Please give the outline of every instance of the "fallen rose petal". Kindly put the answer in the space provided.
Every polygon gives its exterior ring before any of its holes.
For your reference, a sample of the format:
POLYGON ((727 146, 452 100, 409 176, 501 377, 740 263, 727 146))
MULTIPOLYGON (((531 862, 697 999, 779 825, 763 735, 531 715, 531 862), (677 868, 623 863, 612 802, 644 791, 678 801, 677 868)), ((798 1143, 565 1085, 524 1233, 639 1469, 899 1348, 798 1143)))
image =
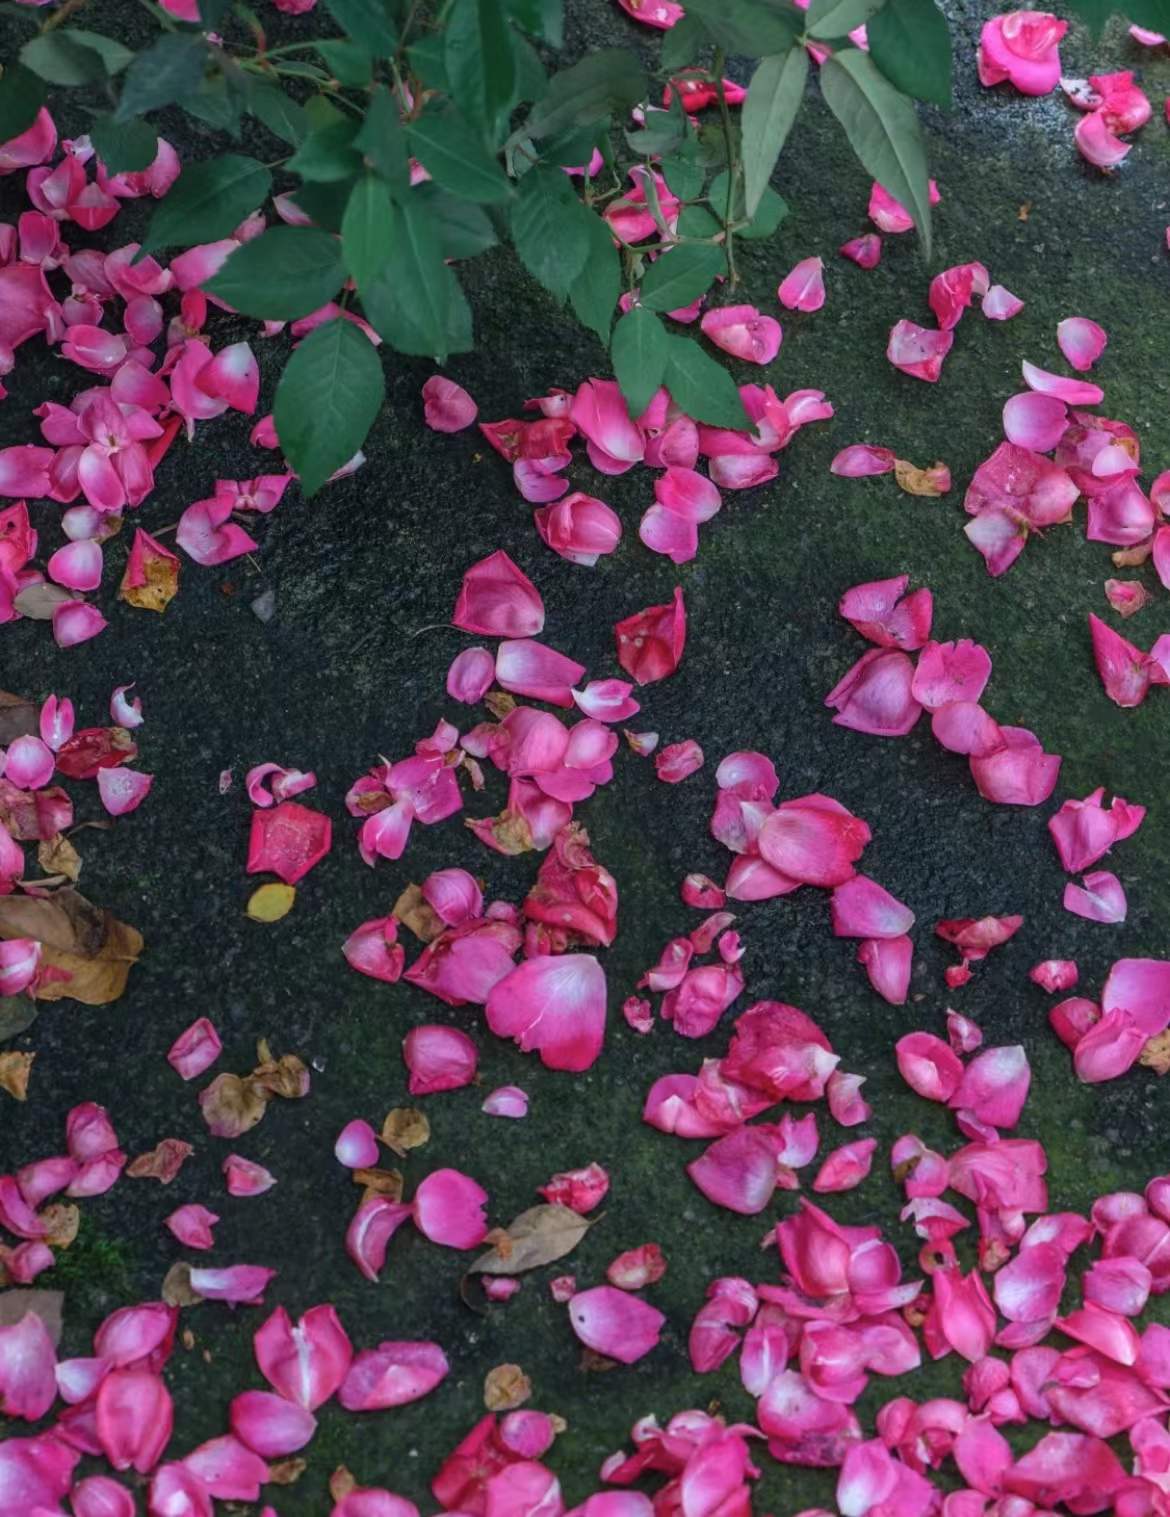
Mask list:
POLYGON ((504 551, 498 550, 467 569, 452 615, 452 624, 466 631, 482 635, 517 638, 534 637, 544 628, 544 605, 536 588, 504 551))
POLYGON ((631 1364, 648 1354, 657 1344, 666 1319, 662 1313, 642 1300, 606 1284, 572 1296, 568 1306, 570 1323, 575 1334, 586 1347, 622 1363, 631 1364))
POLYGON ((307 1410, 313 1411, 330 1399, 344 1379, 353 1355, 352 1347, 333 1306, 321 1305, 309 1309, 294 1326, 283 1307, 277 1307, 255 1334, 254 1351, 261 1372, 278 1393, 307 1410))
POLYGON ((338 1394, 339 1403, 349 1411, 368 1411, 403 1405, 424 1397, 447 1376, 449 1369, 447 1358, 437 1343, 420 1341, 416 1342, 382 1342, 376 1349, 360 1351, 354 1358, 338 1394))
POLYGON ((818 310, 825 304, 825 294, 822 259, 814 256, 799 261, 781 283, 777 292, 780 303, 789 309, 810 312, 818 310))
POLYGON ((430 1241, 449 1247, 463 1249, 476 1247, 488 1233, 483 1210, 488 1198, 487 1193, 470 1177, 454 1169, 442 1169, 433 1172, 420 1183, 415 1193, 412 1212, 416 1226, 430 1241))
POLYGON ((412 1095, 422 1095, 461 1088, 474 1081, 478 1060, 478 1052, 472 1040, 460 1029, 430 1024, 413 1028, 403 1041, 403 1057, 410 1074, 408 1089, 412 1095))
POLYGON ((234 1396, 229 1408, 230 1429, 240 1441, 265 1459, 277 1459, 296 1452, 307 1445, 315 1434, 317 1423, 311 1411, 273 1392, 250 1390, 234 1396))
POLYGON ((1115 924, 1124 923, 1127 915, 1127 898, 1123 887, 1117 876, 1109 871, 1096 871, 1084 875, 1081 887, 1071 882, 1065 885, 1063 899, 1064 908, 1071 913, 1093 921, 1115 924))
POLYGON ((491 988, 485 1007, 489 1028, 499 1036, 514 1038, 523 1052, 538 1051, 546 1067, 579 1072, 589 1068, 599 1057, 604 1039, 606 1012, 606 976, 595 956, 583 954, 564 954, 527 960, 491 988))
POLYGON ((467 391, 453 381, 442 376, 433 375, 423 383, 421 392, 424 404, 424 416, 427 426, 439 432, 452 433, 463 430, 475 421, 478 413, 477 405, 467 391))

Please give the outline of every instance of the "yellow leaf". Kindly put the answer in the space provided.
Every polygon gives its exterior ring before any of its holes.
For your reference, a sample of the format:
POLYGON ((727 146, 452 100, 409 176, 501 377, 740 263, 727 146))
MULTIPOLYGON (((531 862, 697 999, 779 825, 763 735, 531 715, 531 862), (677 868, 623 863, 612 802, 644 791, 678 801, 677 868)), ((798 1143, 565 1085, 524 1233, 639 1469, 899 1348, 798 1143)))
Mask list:
POLYGON ((160 613, 164 611, 179 589, 179 562, 172 558, 149 556, 142 563, 144 583, 138 586, 130 585, 124 577, 119 593, 121 599, 136 608, 160 613))
POLYGON ((936 497, 947 492, 951 486, 950 469, 940 461, 925 469, 919 469, 907 461, 896 459, 894 472, 897 484, 905 492, 916 496, 936 497))
POLYGON ((262 885, 254 891, 247 904, 246 913, 251 920, 264 923, 276 922, 285 917, 292 908, 296 898, 296 890, 294 886, 278 882, 271 882, 262 885))

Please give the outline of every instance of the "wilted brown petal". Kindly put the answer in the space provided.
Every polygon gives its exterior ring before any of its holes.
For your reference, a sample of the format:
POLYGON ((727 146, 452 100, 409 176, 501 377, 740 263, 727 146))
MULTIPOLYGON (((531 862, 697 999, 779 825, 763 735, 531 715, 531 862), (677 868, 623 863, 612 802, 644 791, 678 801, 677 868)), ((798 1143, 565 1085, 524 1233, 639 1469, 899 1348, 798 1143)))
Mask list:
POLYGON ((404 1178, 400 1170, 379 1168, 365 1168, 351 1171, 352 1182, 364 1186, 362 1204, 374 1196, 384 1196, 395 1202, 401 1201, 404 1185, 404 1178))
POLYGON ((494 818, 481 820, 465 819, 464 826, 485 828, 489 830, 498 851, 507 856, 515 856, 533 850, 534 844, 530 827, 523 815, 506 808, 494 818))
POLYGON ((339 1465, 332 1473, 329 1478, 329 1488, 330 1494, 335 1503, 339 1503, 357 1487, 357 1480, 345 1465, 339 1465))
POLYGON ((48 875, 62 875, 74 882, 78 880, 82 865, 81 856, 70 840, 59 833, 52 838, 40 841, 37 850, 37 860, 41 869, 48 875))
POLYGON ((58 890, 51 898, 12 895, 0 899, 0 939, 31 938, 42 944, 42 966, 62 971, 67 980, 48 976, 37 991, 37 999, 43 1001, 71 998, 88 1005, 103 1005, 118 999, 125 989, 129 971, 141 954, 144 940, 134 928, 117 920, 110 911, 95 906, 73 888, 58 890))
POLYGON ((915 496, 936 497, 946 492, 950 487, 950 473, 946 465, 940 462, 921 470, 905 460, 895 460, 894 470, 896 482, 903 491, 915 496))
POLYGON ((501 720, 516 708, 517 703, 514 696, 508 692, 492 690, 486 693, 484 698, 483 703, 497 720, 501 720))
POLYGON ((205 1299, 193 1289, 190 1282, 191 1265, 184 1261, 177 1261, 167 1272, 162 1283, 160 1294, 162 1298, 168 1305, 183 1307, 197 1305, 205 1299))
POLYGON ((39 707, 29 699, 0 689, 0 745, 6 746, 19 736, 39 736, 39 707))
POLYGON ((250 1079, 245 1079, 230 1073, 222 1073, 198 1097, 203 1116, 213 1136, 235 1138, 254 1127, 262 1118, 266 1109, 268 1096, 264 1090, 256 1088, 250 1079))
POLYGON ((427 1143, 430 1137, 430 1125, 425 1113, 413 1108, 395 1108, 388 1113, 382 1126, 381 1137, 383 1143, 400 1156, 427 1143))
POLYGON ((175 1138, 165 1138, 152 1150, 139 1156, 130 1163, 125 1172, 128 1178, 136 1179, 143 1178, 157 1179, 163 1184, 169 1184, 177 1175, 182 1165, 195 1152, 190 1144, 175 1138))
POLYGON ((1139 1062, 1142 1066, 1153 1069, 1160 1076, 1170 1072, 1170 1031, 1165 1031, 1151 1038, 1145 1045, 1139 1057, 1139 1062))
POLYGON ((532 1386, 528 1377, 518 1365, 505 1363, 497 1366, 487 1373, 484 1384, 484 1404, 488 1411, 504 1412, 516 1409, 529 1400, 532 1394, 532 1386))
POLYGON ((46 1229, 44 1240, 50 1247, 67 1249, 76 1239, 80 1223, 80 1208, 73 1203, 55 1203, 43 1207, 38 1214, 39 1219, 46 1229))
POLYGON ((392 915, 405 926, 422 942, 429 943, 439 936, 444 928, 443 922, 425 900, 420 887, 412 883, 405 888, 392 908, 392 915))
POLYGON ((281 1486, 287 1486, 296 1483, 307 1468, 307 1460, 294 1456, 269 1464, 269 1483, 281 1486))
POLYGON ((506 1230, 507 1243, 502 1250, 498 1243, 471 1265, 469 1273, 518 1274, 562 1258, 574 1249, 592 1225, 590 1220, 564 1206, 549 1204, 530 1208, 516 1217, 506 1230))
POLYGON ((5 1091, 18 1101, 26 1101, 32 1064, 36 1056, 35 1053, 12 1051, 0 1055, 0 1090, 5 1091))

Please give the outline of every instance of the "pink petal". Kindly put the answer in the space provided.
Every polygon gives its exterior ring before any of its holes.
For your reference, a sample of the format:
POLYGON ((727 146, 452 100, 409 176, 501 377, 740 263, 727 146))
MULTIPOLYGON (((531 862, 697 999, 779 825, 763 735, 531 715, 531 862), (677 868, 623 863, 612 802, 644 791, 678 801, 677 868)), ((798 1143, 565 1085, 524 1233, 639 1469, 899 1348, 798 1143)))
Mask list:
POLYGON ((1114 842, 1127 838, 1137 830, 1146 814, 1146 808, 1129 803, 1120 797, 1115 797, 1108 809, 1101 804, 1104 791, 1102 787, 1081 801, 1067 800, 1049 821, 1048 826, 1065 870, 1069 872, 1080 872, 1109 852, 1114 842))
POLYGON ((919 655, 911 687, 912 694, 919 703, 932 712, 953 701, 979 701, 991 674, 991 658, 981 645, 965 639, 957 642, 927 642, 919 655))
POLYGON ((225 1157, 222 1166, 227 1190, 231 1196, 248 1197, 264 1194, 277 1183, 275 1178, 264 1166, 235 1154, 225 1157))
POLYGON ((382 1342, 376 1349, 360 1351, 354 1358, 338 1396, 341 1405, 348 1411, 368 1411, 403 1405, 428 1395, 449 1373, 448 1360, 439 1345, 432 1342, 382 1342))
POLYGON ((1077 1078, 1084 1083, 1099 1083, 1117 1078, 1133 1066, 1145 1045, 1147 1036, 1127 1009, 1115 1008, 1104 1015, 1077 1040, 1074 1050, 1074 1068, 1077 1078))
POLYGON ((1068 317, 1057 325, 1057 340, 1062 353, 1071 366, 1079 372, 1087 372, 1102 354, 1108 342, 1107 334, 1098 324, 1085 317, 1068 317))
POLYGON ((410 1075, 408 1087, 411 1095, 423 1095, 461 1088, 474 1081, 478 1060, 478 1052, 472 1040, 458 1028, 431 1024, 412 1028, 403 1041, 403 1057, 410 1075))
POLYGON ((120 816, 136 810, 150 791, 153 784, 153 776, 128 769, 124 767, 114 768, 105 767, 98 770, 97 779, 98 789, 103 806, 110 815, 120 816))
POLYGON ((1029 390, 1011 397, 1005 404, 1003 410, 1004 433, 1009 442, 1043 453, 1054 449, 1064 433, 1067 423, 1067 406, 1063 400, 1054 395, 1029 390))
POLYGON ((870 270, 877 266, 881 257, 881 238, 876 234, 870 233, 848 240, 837 249, 840 255, 852 261, 863 269, 870 270))
POLYGON ((856 444, 847 447, 836 454, 830 465, 830 472, 841 477, 855 478, 892 472, 895 464, 895 457, 892 449, 856 444))
POLYGON ((1124 922, 1127 915, 1127 901, 1124 889, 1116 875, 1109 871, 1098 871, 1084 875, 1082 887, 1069 882, 1064 888, 1063 907, 1071 913, 1093 921, 1116 924, 1124 922))
POLYGON ((590 457, 596 468, 608 474, 622 474, 644 457, 644 439, 631 417, 617 382, 612 380, 588 379, 577 388, 570 409, 570 418, 587 440, 590 457))
POLYGON ((692 739, 687 739, 682 742, 670 745, 655 753, 655 767, 657 778, 665 783, 677 784, 701 768, 704 762, 703 749, 692 739))
POLYGON ((1023 377, 1030 390, 1055 397, 1075 406, 1100 404, 1105 394, 1101 387, 1089 381, 1073 379, 1043 370, 1025 360, 1022 364, 1023 377))
POLYGON ((835 887, 831 899, 832 930, 836 936, 866 938, 897 938, 907 933, 915 921, 914 913, 874 881, 861 874, 855 874, 851 879, 835 887))
POLYGON ((100 544, 91 540, 83 539, 66 544, 50 556, 47 567, 50 578, 66 588, 81 592, 94 590, 100 585, 102 576, 103 556, 100 544))
POLYGON ((1150 685, 1150 673, 1148 657, 1130 641, 1120 635, 1094 614, 1089 613, 1089 623, 1094 659, 1107 695, 1116 705, 1126 708, 1137 706, 1144 700, 1150 685))
POLYGON ((933 1035, 923 1032, 916 1032, 903 1036, 894 1046, 899 1073, 914 1092, 925 1099, 946 1103, 951 1102, 964 1076, 963 1066, 949 1046, 933 1035))
POLYGON ((378 1165, 379 1153, 376 1135, 369 1123, 361 1119, 354 1119, 344 1126, 334 1144, 334 1154, 340 1163, 351 1169, 369 1168, 378 1165))
POLYGON ((771 1200, 779 1178, 779 1144, 775 1130, 762 1126, 743 1126, 715 1140, 702 1154, 687 1165, 687 1173, 700 1191, 713 1204, 744 1215, 754 1215, 764 1210, 771 1200))
POLYGON ((825 698, 825 705, 835 708, 834 724, 869 734, 893 737, 906 735, 918 721, 922 709, 910 692, 915 667, 906 654, 896 649, 880 648, 871 650, 862 656, 825 698))
POLYGON ((243 1264, 214 1269, 192 1268, 190 1272, 191 1288, 206 1299, 222 1300, 234 1303, 252 1303, 262 1299, 264 1290, 276 1273, 274 1269, 253 1265, 243 1264))
POLYGON ((780 301, 785 307, 806 312, 816 311, 824 305, 825 293, 823 274, 823 261, 818 257, 809 257, 797 263, 780 285, 777 293, 780 301))
POLYGON ((353 1355, 352 1347, 332 1305, 320 1305, 309 1309, 294 1327, 283 1307, 278 1307, 255 1334, 254 1343, 255 1356, 261 1372, 279 1394, 309 1411, 314 1411, 332 1396, 344 1379, 353 1355))
POLYGON ((182 1462, 184 1467, 201 1481, 210 1495, 228 1501, 254 1501, 258 1499, 261 1486, 269 1480, 269 1471, 266 1461, 229 1433, 205 1443, 188 1453, 182 1462))
POLYGON ((908 652, 922 647, 929 637, 933 613, 933 596, 927 588, 905 595, 909 576, 899 576, 889 580, 869 582, 850 587, 838 601, 838 612, 864 637, 881 647, 899 647, 908 652))
POLYGON ((1040 804, 1050 796, 1059 776, 1061 761, 1060 756, 1045 754, 1036 736, 1025 729, 1004 726, 1001 730, 1005 744, 1004 748, 985 756, 972 755, 969 759, 969 766, 978 791, 986 799, 1002 804, 1033 806, 1040 804))
POLYGON ((52 615, 53 638, 61 649, 74 647, 97 636, 108 624, 98 609, 81 600, 63 602, 55 608, 52 615))
POLYGON ((497 650, 495 662, 495 679, 504 690, 546 703, 567 707, 573 706, 572 688, 585 674, 585 667, 558 651, 531 639, 502 641, 497 650))
POLYGON ((813 1182, 812 1189, 818 1193, 835 1192, 853 1189, 869 1175, 877 1143, 875 1139, 861 1139, 832 1151, 823 1162, 813 1182))
POLYGON ((482 647, 473 647, 464 650, 455 657, 447 673, 446 684, 447 693, 454 699, 466 704, 478 704, 495 679, 495 663, 489 651, 482 647))
POLYGON ((246 869, 248 873, 272 872, 287 884, 296 884, 330 851, 332 837, 332 826, 330 817, 294 801, 284 801, 270 810, 258 810, 253 812, 246 869))
POLYGON ((1017 315, 1025 303, 1001 285, 995 283, 988 290, 982 301, 982 314, 988 319, 999 321, 1006 321, 1017 315))
POLYGON ((995 1127, 1013 1128, 1018 1121, 1028 1094, 1032 1074, 1025 1052, 1021 1044, 982 1050, 964 1069, 960 1083, 948 1101, 953 1108, 971 1111, 981 1121, 995 1127))
POLYGON ((17 737, 10 743, 2 772, 6 780, 12 785, 22 790, 37 790, 49 784, 54 773, 55 759, 51 748, 37 736, 22 735, 17 737))
POLYGON ((498 550, 466 570, 452 616, 453 624, 468 632, 491 636, 524 638, 538 634, 544 626, 544 605, 535 587, 503 550, 498 550))
POLYGON ((361 1273, 368 1279, 376 1282, 384 1265, 389 1242, 400 1226, 412 1216, 412 1209, 409 1205, 391 1202, 380 1196, 375 1196, 359 1206, 346 1232, 346 1251, 361 1273))
POLYGON ((496 1035, 514 1038, 523 1052, 537 1050, 548 1068, 581 1071, 591 1067, 600 1054, 604 1037, 606 1010, 606 985, 604 971, 592 954, 564 954, 527 960, 498 982, 489 993, 486 1005, 487 1022, 496 1035))
POLYGON ((569 1301, 569 1317, 574 1333, 588 1348, 626 1364, 634 1363, 650 1352, 657 1344, 666 1319, 660 1311, 626 1292, 605 1284, 579 1293, 569 1301))
POLYGON ((452 433, 463 430, 476 420, 478 407, 467 391, 453 381, 438 375, 433 375, 422 386, 425 422, 431 429, 441 432, 452 433))
POLYGON ((705 313, 700 324, 703 334, 717 347, 745 361, 763 365, 771 363, 778 353, 783 338, 780 323, 773 318, 762 315, 756 307, 749 305, 736 305, 710 310, 705 313))
POLYGON ((242 1443, 265 1459, 278 1459, 298 1451, 310 1442, 316 1430, 317 1422, 311 1411, 284 1397, 267 1391, 250 1390, 237 1395, 230 1404, 229 1415, 231 1430, 242 1443))
POLYGON ((488 1231, 483 1211, 488 1198, 487 1193, 470 1177, 454 1169, 441 1169, 431 1173, 419 1184, 414 1197, 412 1213, 416 1226, 431 1241, 451 1248, 472 1249, 482 1242, 488 1231))
POLYGON ((173 1402, 160 1376, 143 1370, 115 1369, 105 1377, 98 1388, 95 1405, 96 1433, 100 1448, 115 1469, 123 1471, 132 1467, 140 1473, 148 1473, 158 1462, 170 1438, 173 1426, 173 1402))
POLYGON ((765 820, 758 837, 759 850, 766 862, 791 879, 810 884, 832 887, 843 883, 854 875, 853 865, 869 840, 870 832, 865 823, 834 803, 824 804, 825 797, 808 797, 798 800, 786 801, 765 820))
POLYGON ((51 1407, 57 1396, 55 1369, 56 1354, 52 1340, 41 1318, 33 1311, 25 1311, 20 1320, 10 1326, 0 1327, 0 1413, 6 1416, 31 1421, 39 1420, 51 1407))
POLYGON ((924 328, 913 322, 902 319, 891 329, 887 350, 887 358, 892 365, 908 375, 934 383, 940 378, 943 361, 953 345, 954 336, 952 331, 924 328))
POLYGON ((1088 162, 1105 171, 1113 169, 1127 157, 1131 149, 1131 144, 1125 142, 1111 130, 1107 113, 1102 110, 1095 110, 1081 117, 1074 129, 1074 139, 1079 152, 1088 162))
POLYGON ((248 414, 255 413, 259 391, 259 365, 247 341, 232 344, 224 348, 199 370, 195 382, 199 390, 213 399, 225 401, 230 408, 248 414))
POLYGON ((533 513, 538 533, 547 546, 568 561, 587 566, 595 565, 599 557, 613 552, 621 538, 622 530, 621 519, 605 502, 575 490, 556 503, 542 507, 533 513))
POLYGON ((489 1115, 514 1119, 524 1118, 528 1114, 529 1099, 525 1091, 515 1086, 502 1086, 492 1091, 483 1102, 481 1110, 489 1115))
POLYGON ((199 1204, 189 1204, 180 1207, 165 1219, 165 1224, 175 1237, 186 1247, 198 1249, 210 1249, 215 1244, 212 1229, 219 1220, 219 1216, 199 1204))
POLYGON ((214 1063, 222 1051, 222 1043, 212 1023, 206 1018, 199 1018, 177 1038, 167 1054, 167 1060, 185 1081, 196 1078, 214 1063))
POLYGON ((948 751, 966 755, 985 756, 996 752, 1003 747, 1002 728, 976 701, 954 701, 939 707, 933 714, 931 726, 933 736, 948 751))

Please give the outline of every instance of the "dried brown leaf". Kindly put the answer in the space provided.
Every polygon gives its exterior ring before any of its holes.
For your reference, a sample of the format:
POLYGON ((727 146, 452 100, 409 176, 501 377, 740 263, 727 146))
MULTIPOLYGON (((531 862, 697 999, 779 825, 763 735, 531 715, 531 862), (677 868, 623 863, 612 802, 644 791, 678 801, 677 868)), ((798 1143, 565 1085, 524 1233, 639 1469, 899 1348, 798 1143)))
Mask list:
POLYGON ((896 459, 894 471, 896 482, 903 491, 914 496, 929 497, 938 497, 950 488, 950 472, 946 465, 940 462, 924 469, 917 468, 906 460, 896 459))
POLYGON ((68 1203, 54 1203, 42 1208, 38 1215, 39 1219, 46 1229, 43 1241, 53 1248, 67 1249, 76 1239, 80 1223, 80 1208, 74 1204, 68 1203))
POLYGON ((29 1312, 35 1313, 41 1320, 55 1347, 59 1344, 63 1329, 64 1291, 20 1288, 0 1293, 0 1328, 15 1325, 29 1312))
POLYGON ((517 1409, 530 1399, 533 1388, 528 1377, 518 1365, 506 1363, 495 1367, 486 1374, 484 1385, 484 1404, 487 1410, 494 1412, 505 1412, 517 1409))
POLYGON ((19 736, 39 736, 39 707, 29 699, 0 689, 0 745, 6 746, 19 736))
POLYGON ((483 703, 497 720, 502 720, 516 708, 517 703, 513 695, 505 691, 492 690, 486 693, 483 703))
POLYGON ((11 1051, 0 1055, 0 1090, 5 1091, 16 1100, 22 1102, 26 1100, 32 1064, 36 1056, 35 1053, 11 1051))
POLYGON ((1119 549, 1111 555, 1113 565, 1119 568, 1135 567, 1145 563, 1149 557, 1152 550, 1152 538, 1144 542, 1128 548, 1119 549))
POLYGON ((226 1072, 217 1076, 201 1095, 199 1099, 203 1116, 212 1134, 218 1137, 237 1138, 254 1127, 264 1115, 269 1097, 266 1091, 258 1088, 248 1079, 226 1072))
POLYGON ((159 613, 163 612, 178 591, 180 567, 179 560, 152 552, 142 558, 142 569, 145 583, 139 586, 128 584, 128 576, 124 576, 119 588, 119 598, 133 607, 159 613))
POLYGON ((284 1486, 295 1484, 300 1478, 308 1467, 305 1459, 294 1456, 277 1461, 269 1465, 269 1483, 284 1486))
POLYGON ((420 887, 412 883, 405 888, 392 908, 392 915, 406 927, 422 942, 429 943, 439 936, 445 928, 443 922, 425 900, 420 887))
POLYGON ((298 1099, 308 1094, 310 1084, 309 1073, 303 1061, 295 1054, 286 1054, 277 1059, 272 1058, 266 1042, 262 1042, 258 1047, 260 1061, 247 1080, 258 1091, 286 1099, 298 1099))
POLYGON ((171 1183, 177 1175, 182 1165, 194 1152, 192 1145, 176 1138, 163 1138, 154 1149, 139 1156, 130 1163, 125 1172, 127 1177, 133 1179, 156 1179, 165 1185, 171 1183))
POLYGON ((190 1278, 191 1270, 190 1264, 184 1261, 178 1261, 171 1266, 163 1280, 160 1293, 162 1298, 168 1305, 182 1307, 197 1305, 205 1299, 191 1286, 190 1278))
POLYGON ((36 999, 47 1002, 69 997, 88 1005, 106 1005, 123 994, 130 969, 142 953, 143 939, 134 928, 117 920, 110 911, 96 906, 71 887, 57 892, 51 899, 13 895, 0 898, 0 939, 31 937, 42 944, 42 965, 63 971, 69 979, 57 980, 51 977, 38 990, 36 999))
POLYGON ((60 875, 75 883, 79 878, 83 860, 74 845, 64 835, 58 834, 53 837, 39 842, 37 850, 37 860, 41 869, 48 875, 60 875))
POLYGON ((339 1465, 332 1473, 329 1478, 329 1488, 330 1494, 335 1503, 341 1503, 357 1486, 357 1480, 345 1465, 339 1465))
POLYGON ((565 1206, 546 1204, 527 1209, 508 1225, 506 1253, 497 1245, 470 1265, 469 1273, 503 1274, 514 1275, 556 1261, 571 1252, 588 1232, 593 1222, 565 1206))
POLYGON ((496 850, 507 856, 516 856, 535 849, 530 826, 522 814, 507 808, 494 818, 477 820, 465 818, 464 825, 473 828, 487 829, 490 833, 496 850))
POLYGON ((1149 1039, 1139 1055, 1139 1063, 1143 1066, 1151 1069, 1160 1076, 1170 1072, 1170 1031, 1165 1031, 1149 1039))
POLYGON ((422 1111, 412 1108, 395 1108, 388 1113, 382 1126, 381 1139, 384 1144, 400 1156, 427 1143, 430 1137, 430 1126, 428 1118, 422 1111))
POLYGON ((364 1187, 362 1203, 376 1196, 384 1196, 394 1202, 401 1201, 404 1185, 404 1178, 400 1170, 389 1168, 364 1168, 351 1171, 351 1181, 364 1187))

